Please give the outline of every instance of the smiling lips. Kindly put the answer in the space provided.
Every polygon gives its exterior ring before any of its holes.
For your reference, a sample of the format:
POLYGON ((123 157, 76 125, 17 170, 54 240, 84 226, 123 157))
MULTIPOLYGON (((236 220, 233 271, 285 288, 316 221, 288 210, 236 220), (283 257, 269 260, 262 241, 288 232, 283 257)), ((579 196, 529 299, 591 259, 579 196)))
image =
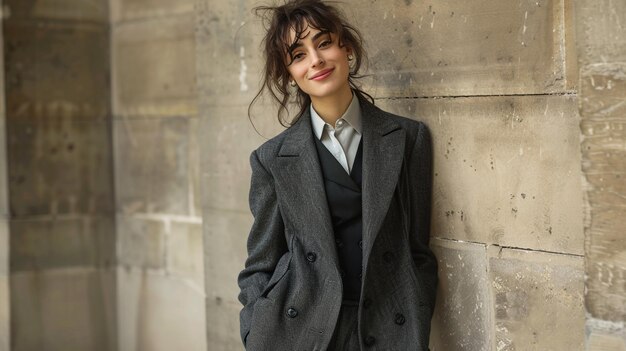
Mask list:
POLYGON ((312 80, 322 80, 329 76, 330 74, 334 69, 335 68, 331 68, 331 69, 324 70, 314 75, 311 79, 312 80))

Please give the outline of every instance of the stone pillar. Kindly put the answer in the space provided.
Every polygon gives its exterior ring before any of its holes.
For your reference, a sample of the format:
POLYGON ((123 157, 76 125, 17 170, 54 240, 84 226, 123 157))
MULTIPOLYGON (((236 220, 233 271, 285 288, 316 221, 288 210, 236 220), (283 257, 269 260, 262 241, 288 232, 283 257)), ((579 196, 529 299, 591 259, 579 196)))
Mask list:
POLYGON ((587 351, 622 351, 626 350, 626 252, 624 236, 626 229, 626 218, 623 211, 626 206, 626 74, 626 32, 623 27, 626 22, 626 3, 622 1, 595 1, 584 0, 576 2, 577 57, 580 70, 579 106, 581 117, 580 129, 584 193, 585 273, 585 291, 587 351))
MULTIPOLYGON (((107 3, 99 0, 58 2, 47 0, 28 1, 8 0, 3 5, 4 54, 6 115, 2 146, 6 134, 6 153, 1 151, 3 168, 2 195, 2 251, 10 241, 10 294, 11 350, 116 350, 115 307, 113 188, 109 96, 109 44, 107 3)), ((6 253, 2 253, 0 301, 6 300, 6 253)), ((0 323, 5 324, 7 309, 1 309, 0 323)))
POLYGON ((118 262, 117 279, 119 351, 142 351, 174 350, 199 351, 207 349, 206 336, 202 225, 199 174, 199 134, 195 80, 196 74, 193 5, 191 1, 151 0, 111 0, 112 49, 112 86, 117 232, 117 252, 118 262))
MULTIPOLYGON (((8 199, 9 195, 7 181, 7 157, 6 140, 7 136, 6 129, 6 120, 4 78, 4 70, 0 70, 0 351, 10 351, 10 307, 9 284, 10 280, 9 243, 9 212, 8 199)), ((4 67, 4 54, 3 47, 0 47, 0 67, 4 67)), ((0 27, 0 42, 4 42, 4 37, 2 29, 0 27)), ((0 6, 2 5, 2 1, 0 1, 0 6)))

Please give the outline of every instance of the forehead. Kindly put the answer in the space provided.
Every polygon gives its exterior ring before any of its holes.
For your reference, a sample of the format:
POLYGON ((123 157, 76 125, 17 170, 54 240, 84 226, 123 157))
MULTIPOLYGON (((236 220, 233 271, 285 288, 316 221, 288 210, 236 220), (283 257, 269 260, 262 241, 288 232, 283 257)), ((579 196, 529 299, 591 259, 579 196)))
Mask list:
POLYGON ((294 25, 290 26, 287 37, 287 41, 288 45, 292 44, 301 40, 308 38, 312 38, 316 34, 321 31, 320 29, 315 27, 311 25, 305 21, 299 27, 299 28, 294 25), (297 31, 302 31, 298 34, 297 31))

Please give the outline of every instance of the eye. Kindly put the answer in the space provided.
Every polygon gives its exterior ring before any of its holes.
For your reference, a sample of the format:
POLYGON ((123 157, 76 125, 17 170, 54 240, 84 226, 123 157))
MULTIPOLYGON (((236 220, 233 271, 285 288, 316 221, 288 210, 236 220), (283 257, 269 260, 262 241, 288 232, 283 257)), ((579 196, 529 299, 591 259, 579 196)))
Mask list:
POLYGON ((297 54, 293 55, 293 61, 297 61, 301 59, 304 54, 302 53, 295 53, 297 54))
POLYGON ((325 40, 321 42, 319 46, 321 47, 325 47, 331 45, 332 43, 332 41, 330 40, 325 40))

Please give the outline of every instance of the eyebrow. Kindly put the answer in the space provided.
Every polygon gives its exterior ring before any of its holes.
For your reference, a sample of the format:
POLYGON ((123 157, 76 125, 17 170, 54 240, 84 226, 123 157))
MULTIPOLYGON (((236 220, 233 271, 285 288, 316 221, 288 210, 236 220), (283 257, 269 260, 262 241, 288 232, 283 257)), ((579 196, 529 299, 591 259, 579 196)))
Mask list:
MULTIPOLYGON (((292 52, 297 48, 302 46, 302 44, 299 39, 295 42, 296 43, 291 44, 288 49, 288 53, 291 55, 292 52)), ((312 37, 312 41, 318 40, 317 39, 321 36, 330 33, 330 31, 328 30, 322 30, 317 33, 312 37)))

